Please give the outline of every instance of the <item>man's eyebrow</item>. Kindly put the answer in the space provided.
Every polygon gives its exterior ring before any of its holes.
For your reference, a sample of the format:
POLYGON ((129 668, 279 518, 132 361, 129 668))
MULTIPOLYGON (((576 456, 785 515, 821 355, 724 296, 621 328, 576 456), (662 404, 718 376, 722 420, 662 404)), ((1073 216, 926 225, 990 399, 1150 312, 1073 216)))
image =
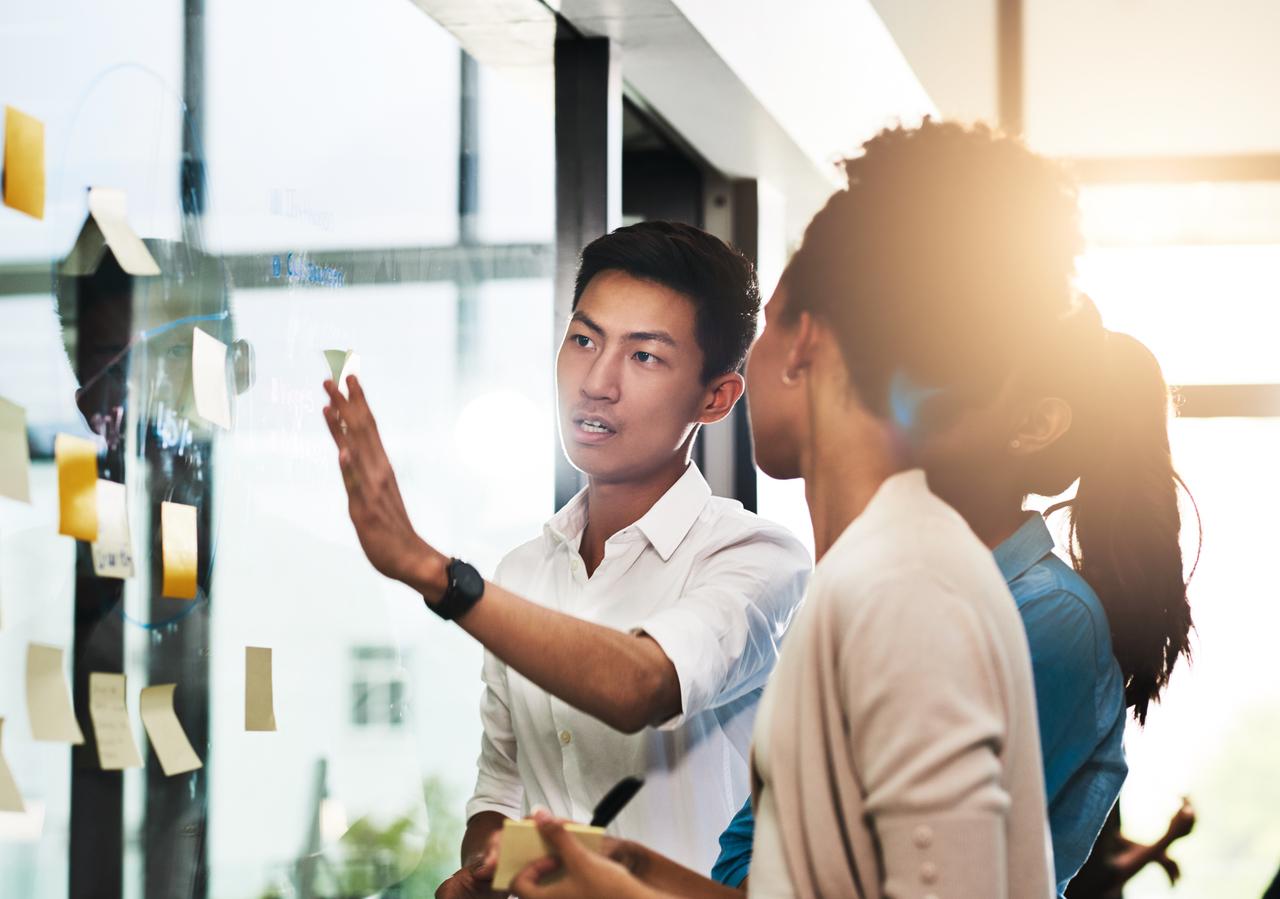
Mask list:
POLYGON ((574 311, 570 319, 577 322, 600 335, 604 336, 605 332, 603 328, 588 316, 580 311, 574 311))
MULTIPOLYGON (((622 339, 626 342, 656 342, 673 347, 677 347, 678 343, 669 333, 661 330, 628 332, 622 339)), ((571 318, 602 337, 606 335, 605 329, 582 311, 574 311, 571 318)))
POLYGON ((638 332, 631 332, 626 335, 625 340, 629 342, 658 342, 673 347, 677 347, 677 342, 671 335, 664 331, 640 331, 638 332))

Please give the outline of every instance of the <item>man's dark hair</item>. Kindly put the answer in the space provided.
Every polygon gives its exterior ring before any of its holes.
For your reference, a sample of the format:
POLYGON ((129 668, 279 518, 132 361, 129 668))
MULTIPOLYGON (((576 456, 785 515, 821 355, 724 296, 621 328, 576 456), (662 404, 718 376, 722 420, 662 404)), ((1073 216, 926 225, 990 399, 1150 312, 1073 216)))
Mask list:
POLYGON ((740 370, 755 335, 760 302, 759 286, 754 268, 745 256, 713 235, 687 224, 664 221, 649 221, 623 227, 590 243, 582 252, 573 297, 574 310, 591 279, 603 271, 618 271, 668 288, 688 298, 694 306, 696 338, 705 358, 701 375, 704 383, 719 375, 740 370))

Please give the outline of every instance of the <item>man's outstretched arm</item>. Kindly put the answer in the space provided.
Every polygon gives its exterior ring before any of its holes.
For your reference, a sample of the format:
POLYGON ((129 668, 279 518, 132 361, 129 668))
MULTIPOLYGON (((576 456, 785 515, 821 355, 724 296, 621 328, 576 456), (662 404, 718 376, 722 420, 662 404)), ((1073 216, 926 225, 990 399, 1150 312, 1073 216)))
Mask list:
MULTIPOLYGON (((682 699, 677 669, 657 642, 647 635, 625 633, 540 606, 491 583, 486 583, 483 600, 456 621, 498 658, 549 693, 621 731, 632 733, 680 715, 682 699)), ((331 401, 323 413, 339 452, 339 462, 349 499, 349 511, 365 554, 378 571, 411 587, 433 605, 446 592, 448 558, 417 535, 406 512, 396 478, 357 378, 348 378, 349 399, 345 398, 331 380, 324 383, 331 401)))

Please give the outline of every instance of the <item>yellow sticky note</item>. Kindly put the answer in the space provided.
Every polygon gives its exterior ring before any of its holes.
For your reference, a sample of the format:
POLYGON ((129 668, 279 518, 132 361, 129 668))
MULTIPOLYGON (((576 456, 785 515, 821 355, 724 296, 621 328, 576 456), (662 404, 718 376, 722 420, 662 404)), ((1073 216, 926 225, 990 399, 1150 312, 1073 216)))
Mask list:
POLYGON ((44 126, 41 121, 12 107, 5 106, 5 144, 3 166, 3 199, 5 204, 39 219, 43 219, 45 200, 45 153, 44 126))
POLYGON ((197 572, 198 552, 197 529, 197 509, 193 506, 175 503, 162 502, 161 509, 162 550, 163 573, 162 596, 176 599, 195 599, 197 591, 197 572))
POLYGON ((79 745, 85 741, 76 718, 68 685, 63 672, 63 650, 59 647, 30 643, 27 652, 26 675, 27 706, 32 736, 37 741, 67 742, 79 745))
POLYGON ((20 406, 0 397, 0 495, 23 502, 30 503, 29 480, 30 459, 26 430, 25 410, 20 406))
POLYGON ((55 439, 55 459, 58 475, 60 507, 59 533, 89 542, 96 540, 98 531, 97 497, 97 446, 91 441, 59 433, 55 439))
POLYGON ((4 757, 2 749, 2 739, 4 719, 0 717, 0 811, 11 812, 24 812, 25 808, 19 791, 15 781, 4 757))
MULTIPOLYGON (((493 880, 493 888, 500 891, 509 889, 512 880, 529 864, 545 856, 557 854, 549 844, 545 843, 532 820, 516 820, 508 819, 504 821, 500 854, 493 880)), ((565 825, 566 830, 577 838, 591 851, 599 852, 605 833, 603 828, 570 823, 565 825)))
POLYGON ((273 731, 277 730, 273 706, 272 663, 272 648, 246 647, 245 652, 245 731, 273 731))
POLYGON ((98 535, 91 548, 95 574, 100 577, 126 579, 134 576, 134 566, 126 498, 127 491, 124 484, 99 478, 97 483, 98 535))
POLYGON ((148 737, 167 777, 201 768, 202 763, 192 747, 176 715, 173 700, 176 683, 150 686, 142 690, 140 701, 140 715, 148 737))
POLYGON ((346 380, 349 375, 360 376, 360 356, 353 350, 340 350, 332 349, 323 351, 333 379, 344 396, 348 395, 346 380))
POLYGON ((193 329, 192 366, 193 388, 197 414, 209 422, 225 429, 231 429, 229 396, 227 386, 226 362, 228 349, 226 345, 197 327, 193 329))
POLYGON ((123 674, 95 672, 89 674, 89 709, 100 766, 105 770, 119 770, 142 767, 142 760, 135 742, 127 713, 126 696, 126 679, 123 674))

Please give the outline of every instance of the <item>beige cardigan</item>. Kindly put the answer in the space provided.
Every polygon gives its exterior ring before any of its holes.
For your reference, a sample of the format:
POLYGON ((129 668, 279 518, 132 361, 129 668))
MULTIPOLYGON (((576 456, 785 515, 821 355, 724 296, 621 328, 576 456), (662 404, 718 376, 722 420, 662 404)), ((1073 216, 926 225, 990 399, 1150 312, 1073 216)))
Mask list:
POLYGON ((787 638, 768 691, 777 691, 768 728, 770 778, 788 873, 797 897, 1020 899, 1055 895, 1032 677, 1025 636, 1016 608, 992 557, 957 514, 928 491, 923 473, 915 470, 892 476, 817 565, 800 618, 787 638))

